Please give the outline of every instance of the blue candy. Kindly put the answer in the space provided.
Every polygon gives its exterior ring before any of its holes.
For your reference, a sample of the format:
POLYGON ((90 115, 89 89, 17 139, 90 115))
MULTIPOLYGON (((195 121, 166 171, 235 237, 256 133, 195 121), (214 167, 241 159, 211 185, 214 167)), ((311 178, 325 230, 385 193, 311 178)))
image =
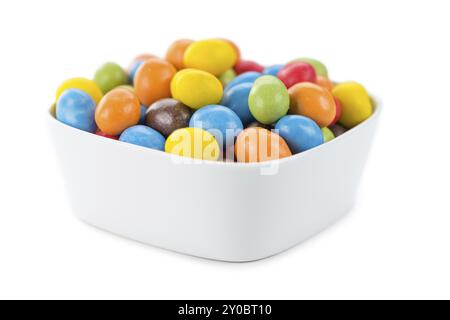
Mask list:
POLYGON ((145 147, 158 150, 164 151, 165 145, 165 140, 164 136, 157 131, 147 126, 141 125, 136 125, 126 129, 120 136, 119 140, 125 142, 145 147))
POLYGON ((146 114, 147 108, 143 105, 141 105, 141 112, 139 124, 145 124, 146 114))
POLYGON ((235 86, 242 83, 254 83, 256 79, 263 75, 262 74, 258 72, 250 71, 251 72, 246 72, 241 74, 228 83, 229 84, 225 87, 225 91, 230 89, 235 86))
POLYGON ((277 123, 275 127, 279 134, 288 144, 293 153, 299 153, 315 147, 323 143, 323 136, 320 127, 312 120, 310 118, 298 115, 288 115, 280 119, 277 123))
POLYGON ((129 78, 131 83, 135 82, 134 81, 134 78, 139 68, 145 61, 136 61, 133 65, 131 69, 130 70, 129 78))
POLYGON ((236 85, 225 91, 222 99, 221 104, 229 108, 235 112, 239 117, 244 125, 246 125, 252 122, 256 121, 249 109, 248 100, 249 94, 252 88, 253 84, 251 83, 243 83, 236 85))
POLYGON ((196 111, 191 117, 189 125, 191 127, 200 128, 210 132, 211 134, 215 136, 217 141, 221 147, 225 146, 228 147, 234 144, 234 138, 243 130, 243 126, 242 122, 236 113, 229 108, 221 105, 208 105, 196 111))
POLYGON ((57 102, 56 109, 56 119, 72 127, 89 132, 93 133, 96 131, 95 114, 95 103, 91 97, 86 92, 76 89, 68 89, 62 93, 57 102))
POLYGON ((284 67, 284 65, 278 64, 276 65, 274 65, 267 67, 263 70, 263 74, 266 75, 278 76, 277 75, 280 69, 284 67))

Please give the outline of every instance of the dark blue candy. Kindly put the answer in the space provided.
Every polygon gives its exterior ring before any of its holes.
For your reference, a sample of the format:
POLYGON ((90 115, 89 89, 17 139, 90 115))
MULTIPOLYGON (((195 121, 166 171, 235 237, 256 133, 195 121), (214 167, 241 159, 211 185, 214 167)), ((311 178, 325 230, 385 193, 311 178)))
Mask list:
POLYGON ((221 147, 226 146, 228 147, 234 143, 234 138, 243 130, 243 126, 242 122, 236 113, 229 108, 221 105, 209 105, 195 111, 190 120, 189 126, 206 130, 215 136, 217 141, 221 147))
POLYGON ((242 122, 245 126, 250 123, 256 121, 249 109, 248 100, 249 94, 251 90, 253 83, 241 83, 230 88, 225 91, 222 99, 221 104, 231 109, 238 115, 242 122))
POLYGON ((95 103, 91 97, 86 92, 76 89, 68 89, 62 93, 57 102, 56 111, 56 119, 72 127, 89 132, 93 133, 96 131, 95 116, 95 103))
POLYGON ((125 142, 145 147, 158 150, 164 151, 165 145, 165 138, 157 131, 147 126, 141 125, 136 125, 126 129, 120 136, 119 140, 125 142))
POLYGON ((139 124, 145 124, 146 113, 147 109, 144 105, 141 105, 141 112, 139 124))
POLYGON ((289 115, 280 119, 277 123, 275 127, 281 137, 285 139, 293 153, 299 153, 315 147, 323 143, 323 136, 320 127, 312 120, 310 118, 298 115, 289 115))

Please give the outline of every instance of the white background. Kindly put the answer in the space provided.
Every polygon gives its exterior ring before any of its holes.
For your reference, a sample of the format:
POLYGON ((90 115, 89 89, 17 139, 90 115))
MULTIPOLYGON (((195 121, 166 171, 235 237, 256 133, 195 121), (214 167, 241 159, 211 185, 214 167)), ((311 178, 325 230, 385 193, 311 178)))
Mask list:
POLYGON ((450 298, 450 258, 449 151, 450 88, 449 9, 446 1, 210 1, 82 1, 16 1, 0 1, 0 120, 1 126, 0 165, 0 298, 349 298, 450 298), (267 64, 283 62, 299 56, 312 56, 326 62, 333 80, 358 80, 383 101, 384 109, 378 132, 360 189, 357 206, 346 218, 310 241, 276 257, 250 264, 228 264, 189 257, 146 246, 99 231, 80 222, 71 213, 52 146, 49 142, 44 119, 60 81, 73 76, 90 76, 101 63, 112 60, 125 65, 137 54, 147 52, 162 55, 172 40, 186 38, 227 37, 238 43, 245 57, 267 64))

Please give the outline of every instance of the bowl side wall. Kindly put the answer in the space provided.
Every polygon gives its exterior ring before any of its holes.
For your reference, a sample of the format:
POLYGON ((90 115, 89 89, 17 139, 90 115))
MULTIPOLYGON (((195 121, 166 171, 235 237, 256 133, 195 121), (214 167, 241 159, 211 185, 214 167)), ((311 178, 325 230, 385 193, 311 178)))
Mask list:
POLYGON ((84 221, 100 228, 144 243, 187 254, 213 259, 229 261, 250 261, 268 257, 294 246, 324 229, 351 209, 379 116, 377 111, 370 119, 334 140, 315 149, 278 162, 278 173, 273 175, 261 175, 271 169, 270 164, 246 165, 206 163, 196 164, 176 164, 167 154, 103 138, 68 127, 49 117, 49 126, 60 161, 68 193, 75 213, 84 221))

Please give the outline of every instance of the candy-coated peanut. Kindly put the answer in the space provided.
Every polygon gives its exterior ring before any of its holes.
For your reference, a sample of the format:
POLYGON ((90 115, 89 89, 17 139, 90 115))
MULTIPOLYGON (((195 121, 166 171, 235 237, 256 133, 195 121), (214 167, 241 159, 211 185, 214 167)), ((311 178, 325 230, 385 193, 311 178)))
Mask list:
POLYGON ((130 69, 129 74, 129 79, 130 83, 134 84, 134 78, 139 68, 145 61, 136 61, 132 68, 130 69))
POLYGON ((240 133, 236 141, 235 148, 235 153, 237 161, 240 162, 250 163, 267 161, 281 159, 292 155, 292 154, 285 140, 275 133, 263 128, 253 127, 246 129, 240 133))
POLYGON ((243 130, 243 125, 237 114, 229 108, 221 105, 209 105, 197 110, 192 116, 189 123, 189 127, 194 127, 203 129, 214 135, 221 148, 228 147, 234 144, 235 137, 243 130))
POLYGON ((95 111, 95 120, 100 130, 107 134, 116 136, 123 132, 127 128, 132 126, 138 124, 141 114, 141 106, 138 99, 135 94, 128 90, 121 88, 117 88, 107 93, 100 102, 95 111))
POLYGON ((219 103, 223 94, 223 88, 221 82, 212 74, 204 71, 193 69, 183 69, 175 74, 171 83, 171 89, 172 97, 193 109, 198 109, 206 105, 215 104, 219 103))
POLYGON ((151 59, 144 62, 137 71, 134 81, 134 85, 136 94, 143 105, 148 106, 158 100, 165 98, 169 98, 171 94, 170 91, 170 83, 176 72, 176 69, 169 62, 158 59, 151 59))
POLYGON ((328 78, 323 76, 317 75, 316 83, 320 86, 326 89, 331 92, 333 88, 333 82, 329 79, 328 78))
POLYGON ((279 120, 274 128, 278 131, 280 136, 284 138, 293 153, 299 153, 315 147, 323 143, 323 135, 319 126, 311 119, 304 116, 296 115, 288 115, 279 120))
POLYGON ((330 125, 335 118, 336 114, 336 107, 334 99, 331 93, 327 90, 315 84, 307 82, 303 82, 295 85, 289 89, 290 103, 290 108, 289 112, 292 114, 302 115, 312 119, 321 127, 330 125))
POLYGON ((227 86, 225 87, 225 91, 230 89, 235 86, 242 83, 251 83, 253 84, 256 80, 257 79, 262 76, 262 74, 258 72, 250 71, 248 72, 242 73, 234 78, 233 80, 229 82, 227 86))
POLYGON ((312 58, 308 58, 304 57, 305 58, 299 58, 292 61, 289 63, 300 62, 304 62, 309 64, 312 65, 316 72, 316 74, 324 77, 328 77, 328 71, 325 65, 321 62, 317 60, 312 58))
POLYGON ((322 127, 321 130, 323 135, 323 139, 324 143, 333 140, 335 138, 334 133, 327 127, 322 127))
POLYGON ((128 84, 128 76, 126 72, 122 68, 122 67, 115 63, 109 62, 101 66, 96 72, 94 76, 94 80, 98 85, 104 94, 121 85, 128 84))
POLYGON ((239 117, 244 125, 245 125, 256 120, 251 113, 249 107, 248 100, 250 92, 253 86, 253 83, 242 83, 225 90, 221 103, 223 105, 229 108, 235 112, 239 117))
POLYGON ((179 70, 184 68, 184 64, 183 62, 184 56, 186 49, 195 41, 188 39, 181 39, 172 43, 167 52, 166 53, 165 59, 172 64, 175 68, 179 70))
POLYGON ((285 86, 277 77, 266 75, 258 78, 254 83, 249 95, 248 103, 251 114, 253 115, 255 119, 264 124, 272 124, 288 113, 289 107, 289 95, 285 86))
POLYGON ((219 77, 219 78, 221 82, 224 87, 228 85, 230 82, 236 78, 236 74, 234 70, 235 69, 229 69, 219 77))
POLYGON ((174 131, 178 129, 188 127, 191 116, 191 109, 179 101, 171 98, 166 98, 157 101, 148 108, 145 119, 145 123, 167 137, 174 131))
POLYGON ((239 47, 232 41, 228 39, 220 38, 218 39, 221 40, 225 41, 229 44, 230 44, 233 49, 235 50, 236 54, 236 61, 239 61, 241 58, 241 53, 239 47))
POLYGON ((120 136, 119 140, 123 142, 129 143, 141 146, 148 148, 164 151, 165 143, 165 139, 160 133, 153 129, 147 126, 143 125, 135 125, 124 130, 120 136))
POLYGON ((183 128, 175 131, 167 138, 165 146, 165 151, 172 154, 202 160, 210 160, 215 161, 219 159, 220 155, 220 148, 218 143, 212 134, 202 129, 196 128, 183 128))
POLYGON ((284 67, 284 65, 278 64, 277 65, 273 65, 265 68, 262 73, 265 75, 268 75, 277 76, 278 72, 284 67))
POLYGON ((371 116, 373 109, 370 97, 364 87, 358 83, 354 82, 344 82, 346 83, 341 83, 335 86, 332 92, 334 96, 338 99, 341 104, 341 116, 338 122, 347 128, 351 128, 357 125, 371 116))
POLYGON ((277 77, 285 84, 287 88, 289 88, 298 83, 306 82, 310 82, 315 83, 317 78, 316 73, 313 67, 309 64, 302 62, 297 62, 288 64, 279 70, 277 77))
POLYGON ((94 119, 95 107, 94 100, 85 92, 78 89, 68 89, 62 93, 57 102, 56 109, 56 119, 72 127, 85 131, 93 133, 96 131, 96 127, 94 119))
POLYGON ((237 60, 237 55, 235 49, 226 41, 218 39, 209 39, 195 42, 188 46, 184 54, 183 64, 187 68, 193 68, 206 71, 216 76, 220 76, 226 71, 234 66, 237 60))
POLYGON ((329 127, 329 128, 333 133, 335 137, 337 137, 343 134, 347 131, 344 127, 339 124, 335 124, 329 127))
POLYGON ((94 101, 96 105, 97 105, 103 96, 103 94, 99 86, 92 80, 85 78, 72 78, 65 81, 57 88, 56 93, 56 101, 58 100, 62 93, 68 89, 78 89, 83 91, 87 93, 94 101))
POLYGON ((238 75, 242 74, 243 73, 252 71, 255 72, 262 73, 264 70, 264 66, 263 66, 256 62, 248 60, 239 60, 234 67, 234 69, 238 75))
POLYGON ((131 61, 127 69, 127 73, 130 74, 131 74, 131 70, 136 66, 136 63, 141 62, 145 62, 146 60, 153 59, 158 59, 158 57, 152 54, 145 53, 137 56, 131 61))
POLYGON ((329 126, 336 124, 339 120, 341 116, 342 109, 341 104, 337 98, 335 96, 334 98, 336 109, 336 113, 335 117, 329 126))

